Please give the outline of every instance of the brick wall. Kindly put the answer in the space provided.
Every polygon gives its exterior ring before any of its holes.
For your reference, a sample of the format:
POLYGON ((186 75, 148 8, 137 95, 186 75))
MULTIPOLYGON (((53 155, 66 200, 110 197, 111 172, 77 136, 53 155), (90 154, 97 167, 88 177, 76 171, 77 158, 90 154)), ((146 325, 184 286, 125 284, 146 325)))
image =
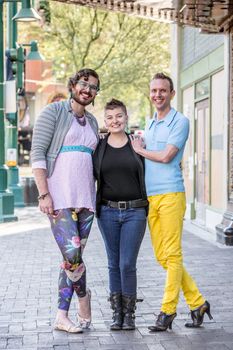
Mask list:
POLYGON ((199 29, 190 27, 184 27, 183 33, 182 44, 182 60, 181 65, 182 69, 185 69, 199 60, 224 43, 224 34, 200 34, 199 29))

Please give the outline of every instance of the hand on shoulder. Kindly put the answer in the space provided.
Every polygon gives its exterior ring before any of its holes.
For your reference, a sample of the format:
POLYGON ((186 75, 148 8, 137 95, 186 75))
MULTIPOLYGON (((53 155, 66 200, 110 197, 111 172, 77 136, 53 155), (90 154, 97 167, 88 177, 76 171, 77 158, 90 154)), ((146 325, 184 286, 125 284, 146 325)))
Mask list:
POLYGON ((145 148, 145 142, 143 138, 141 136, 137 135, 129 135, 129 137, 131 141, 132 146, 136 153, 139 149, 145 148))
POLYGON ((107 134, 104 133, 100 133, 99 136, 100 140, 102 140, 106 138, 107 134))

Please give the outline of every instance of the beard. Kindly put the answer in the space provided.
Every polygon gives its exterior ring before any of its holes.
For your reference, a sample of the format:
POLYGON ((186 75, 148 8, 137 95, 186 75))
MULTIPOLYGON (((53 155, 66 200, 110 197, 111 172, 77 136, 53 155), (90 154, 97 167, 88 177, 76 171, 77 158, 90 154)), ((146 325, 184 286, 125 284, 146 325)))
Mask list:
MULTIPOLYGON (((88 101, 82 101, 77 95, 72 92, 71 93, 71 98, 77 103, 83 106, 86 106, 90 104, 91 102, 92 104, 93 99, 88 101)), ((91 95, 88 96, 92 97, 91 95)))

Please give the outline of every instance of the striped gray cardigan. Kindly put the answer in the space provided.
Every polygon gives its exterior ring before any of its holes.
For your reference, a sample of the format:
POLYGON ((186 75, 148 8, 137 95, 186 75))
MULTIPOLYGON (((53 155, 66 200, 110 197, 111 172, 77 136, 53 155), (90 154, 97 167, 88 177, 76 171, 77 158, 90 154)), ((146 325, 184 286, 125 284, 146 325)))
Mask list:
MULTIPOLYGON (((52 175, 54 168, 56 159, 59 153, 60 149, 63 144, 64 139, 72 123, 73 118, 71 105, 70 104, 70 99, 65 101, 55 102, 46 106, 42 111, 38 117, 35 124, 33 131, 31 158, 32 163, 39 161, 46 161, 47 171, 48 178, 52 175)), ((99 140, 98 131, 98 124, 96 118, 89 112, 85 111, 86 117, 96 136, 99 140)))

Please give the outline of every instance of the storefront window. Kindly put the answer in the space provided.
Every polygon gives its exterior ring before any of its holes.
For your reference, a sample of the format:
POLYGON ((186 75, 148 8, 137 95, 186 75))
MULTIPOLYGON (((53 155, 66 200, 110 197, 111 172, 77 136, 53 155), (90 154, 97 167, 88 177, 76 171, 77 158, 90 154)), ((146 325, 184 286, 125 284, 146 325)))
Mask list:
POLYGON ((205 97, 209 95, 209 79, 206 79, 196 84, 195 91, 195 98, 198 99, 202 99, 200 98, 205 97))

